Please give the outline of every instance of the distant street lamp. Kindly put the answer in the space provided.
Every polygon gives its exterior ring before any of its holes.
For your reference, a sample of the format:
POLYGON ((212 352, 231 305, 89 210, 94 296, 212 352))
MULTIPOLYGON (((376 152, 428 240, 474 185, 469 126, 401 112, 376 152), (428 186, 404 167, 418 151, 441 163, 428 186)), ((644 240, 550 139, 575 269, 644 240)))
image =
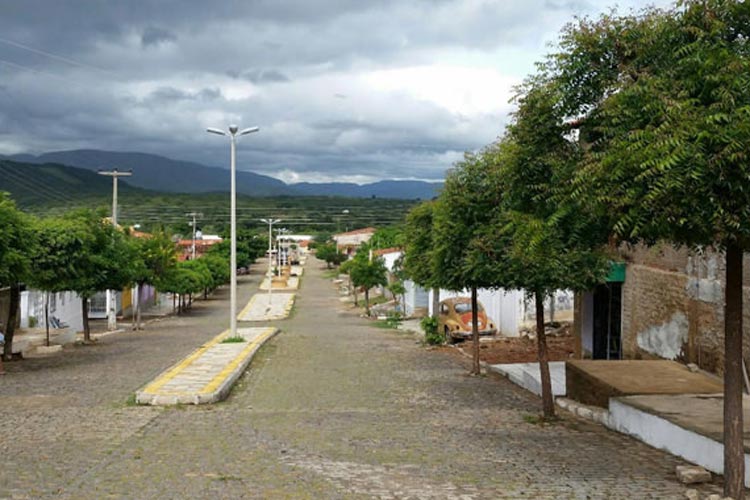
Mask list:
POLYGON ((282 221, 279 219, 272 219, 260 219, 260 221, 269 225, 269 234, 268 241, 269 245, 268 250, 268 258, 269 266, 267 274, 268 278, 268 302, 269 308, 271 305, 271 300, 273 276, 273 268, 272 245, 272 225, 278 223, 282 221))
MULTIPOLYGON (((112 226, 116 231, 117 225, 118 189, 118 178, 132 176, 132 170, 124 171, 118 171, 116 168, 110 171, 100 170, 96 171, 100 175, 109 176, 113 178, 113 190, 112 213, 112 226)), ((110 290, 106 290, 107 317, 108 321, 108 330, 112 331, 116 329, 116 307, 114 303, 116 295, 110 290)))
POLYGON ((231 180, 230 187, 230 283, 230 337, 237 337, 237 307, 236 300, 237 276, 236 233, 236 164, 236 143, 237 137, 259 131, 258 127, 247 128, 240 131, 237 125, 229 125, 228 129, 228 133, 218 128, 207 128, 207 132, 210 133, 230 137, 230 176, 231 180))

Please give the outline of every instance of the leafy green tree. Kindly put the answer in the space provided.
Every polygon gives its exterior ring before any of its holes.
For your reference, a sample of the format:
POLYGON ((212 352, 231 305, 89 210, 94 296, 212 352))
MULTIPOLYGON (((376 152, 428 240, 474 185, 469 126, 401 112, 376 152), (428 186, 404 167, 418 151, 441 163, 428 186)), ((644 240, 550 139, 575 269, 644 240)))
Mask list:
POLYGON ((403 271, 405 275, 420 287, 432 289, 432 305, 433 317, 437 319, 440 299, 439 274, 432 255, 435 247, 434 236, 434 222, 433 224, 435 202, 424 202, 411 209, 406 218, 403 232, 410 236, 404 240, 403 271))
POLYGON ((141 314, 140 291, 146 284, 155 286, 165 274, 169 272, 177 263, 177 251, 175 245, 165 232, 161 231, 142 238, 132 238, 135 256, 132 266, 136 287, 136 315, 135 328, 141 330, 141 314))
POLYGON ((17 209, 14 203, 6 193, 0 192, 0 225, 2 232, 0 238, 0 287, 8 286, 10 290, 9 309, 6 316, 7 322, 4 326, 4 333, 5 339, 4 352, 0 354, 8 360, 12 357, 12 346, 20 300, 21 283, 29 277, 30 257, 35 251, 35 235, 32 229, 32 220, 17 209))
POLYGON ((227 260, 217 255, 209 254, 202 257, 199 260, 204 263, 210 273, 212 282, 209 290, 214 290, 219 286, 228 282, 230 278, 230 265, 227 260))
POLYGON ((490 254, 498 263, 499 280, 508 288, 522 289, 535 300, 538 355, 542 387, 543 412, 546 418, 554 417, 554 401, 552 396, 544 322, 544 299, 559 289, 587 290, 604 280, 609 265, 605 249, 611 229, 607 220, 578 203, 572 195, 571 180, 582 157, 582 146, 568 137, 569 127, 557 103, 560 99, 557 87, 542 79, 532 78, 519 89, 518 108, 504 138, 491 151, 492 160, 498 167, 492 171, 503 194, 503 201, 498 206, 489 236, 480 239, 479 263, 484 262, 487 248, 495 248, 490 254))
MULTIPOLYGON (((502 280, 498 280, 497 267, 490 258, 478 259, 479 252, 473 251, 473 241, 483 236, 502 198, 502 192, 497 184, 497 176, 490 175, 495 165, 489 160, 491 156, 487 150, 479 154, 468 154, 449 171, 444 188, 433 208, 433 251, 429 253, 432 260, 431 267, 434 277, 426 274, 432 285, 454 291, 462 291, 468 288, 471 292, 473 357, 472 373, 478 375, 480 370, 477 289, 482 288, 495 288, 503 286, 502 280)), ((410 258, 407 253, 407 267, 410 258)))
POLYGON ((352 282, 355 287, 362 287, 364 291, 366 315, 370 316, 369 297, 369 293, 370 289, 376 286, 383 286, 387 285, 387 270, 381 258, 377 258, 369 259, 369 248, 363 247, 350 262, 349 273, 352 282))
POLYGON ((405 239, 402 225, 390 225, 388 226, 378 228, 373 235, 370 241, 372 248, 377 249, 383 249, 397 247, 399 248, 403 246, 405 239))
POLYGON ((584 20, 570 26, 562 36, 560 52, 552 58, 547 71, 562 90, 561 106, 569 116, 578 117, 579 134, 591 147, 577 181, 581 197, 613 214, 615 233, 621 240, 651 243, 661 239, 688 246, 711 247, 724 250, 726 271, 724 344, 725 354, 724 377, 725 495, 737 499, 744 497, 743 422, 742 409, 743 255, 750 247, 750 163, 746 146, 750 140, 750 44, 750 10, 745 2, 729 0, 684 0, 675 8, 663 11, 650 9, 636 15, 609 15, 596 20, 584 20))
POLYGON ((327 266, 329 269, 333 266, 339 265, 347 259, 346 255, 338 252, 335 243, 326 243, 318 246, 316 249, 316 257, 326 262, 327 266))

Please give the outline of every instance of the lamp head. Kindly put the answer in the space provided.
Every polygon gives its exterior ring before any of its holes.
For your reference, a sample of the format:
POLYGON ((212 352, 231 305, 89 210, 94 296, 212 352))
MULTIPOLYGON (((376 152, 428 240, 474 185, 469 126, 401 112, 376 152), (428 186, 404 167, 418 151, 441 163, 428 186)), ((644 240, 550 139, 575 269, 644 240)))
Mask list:
POLYGON ((207 128, 206 131, 213 134, 225 136, 226 134, 225 132, 220 129, 210 127, 212 128, 207 128))

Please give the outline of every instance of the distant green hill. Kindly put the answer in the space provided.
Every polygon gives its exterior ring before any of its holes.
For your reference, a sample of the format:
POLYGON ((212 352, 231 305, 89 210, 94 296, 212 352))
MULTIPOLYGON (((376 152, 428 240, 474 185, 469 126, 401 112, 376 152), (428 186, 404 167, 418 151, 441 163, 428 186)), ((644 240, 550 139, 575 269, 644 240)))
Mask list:
MULTIPOLYGON (((88 170, 50 163, 42 164, 23 163, 7 160, 0 160, 0 191, 8 191, 20 208, 42 207, 66 207, 87 206, 111 203, 112 189, 112 179, 88 170)), ((148 191, 133 187, 121 179, 118 186, 123 195, 149 192, 148 191)))
MULTIPOLYGON (((415 201, 383 198, 350 198, 338 196, 250 196, 239 194, 237 201, 237 221, 243 227, 267 228, 259 219, 268 217, 283 220, 281 226, 297 232, 315 234, 319 232, 334 232, 370 226, 382 226, 401 222, 406 212, 414 205, 415 201)), ((52 163, 36 164, 0 159, 0 191, 7 191, 19 207, 27 212, 42 215, 58 214, 78 207, 110 209, 112 200, 112 180, 89 170, 52 163)), ((221 232, 228 229, 229 215, 229 193, 169 193, 138 188, 121 179, 119 183, 119 221, 124 224, 140 224, 145 229, 168 225, 188 235, 190 230, 186 213, 195 211, 200 212, 199 227, 206 232, 221 232)))
MULTIPOLYGON (((40 155, 19 154, 0 158, 27 163, 50 163, 66 165, 94 171, 104 168, 132 169, 134 174, 128 183, 132 186, 161 192, 182 193, 197 193, 228 192, 230 179, 228 170, 203 165, 198 163, 171 159, 158 155, 134 152, 119 152, 96 150, 73 150, 44 153, 40 155)), ((244 170, 240 164, 236 173, 237 193, 252 196, 339 196, 353 198, 430 199, 438 195, 443 183, 401 180, 388 180, 362 185, 338 182, 286 184, 278 179, 244 170)))

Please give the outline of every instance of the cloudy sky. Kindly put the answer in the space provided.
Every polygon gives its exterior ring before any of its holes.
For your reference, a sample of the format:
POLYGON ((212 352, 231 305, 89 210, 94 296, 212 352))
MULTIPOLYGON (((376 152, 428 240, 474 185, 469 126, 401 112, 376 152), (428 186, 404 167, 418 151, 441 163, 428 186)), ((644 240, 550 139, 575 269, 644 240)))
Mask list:
MULTIPOLYGON (((98 0, 0 0, 0 154, 31 153, 82 148, 148 152, 213 165, 228 163, 228 141, 204 132, 205 127, 238 123, 241 127, 260 126, 261 132, 242 138, 237 166, 290 181, 370 181, 386 178, 438 180, 463 151, 479 148, 501 134, 509 112, 512 89, 546 53, 560 28, 576 15, 595 15, 614 3, 597 0, 149 0, 109 2, 98 0)), ((651 4, 668 5, 667 0, 619 0, 621 10, 651 4)))

